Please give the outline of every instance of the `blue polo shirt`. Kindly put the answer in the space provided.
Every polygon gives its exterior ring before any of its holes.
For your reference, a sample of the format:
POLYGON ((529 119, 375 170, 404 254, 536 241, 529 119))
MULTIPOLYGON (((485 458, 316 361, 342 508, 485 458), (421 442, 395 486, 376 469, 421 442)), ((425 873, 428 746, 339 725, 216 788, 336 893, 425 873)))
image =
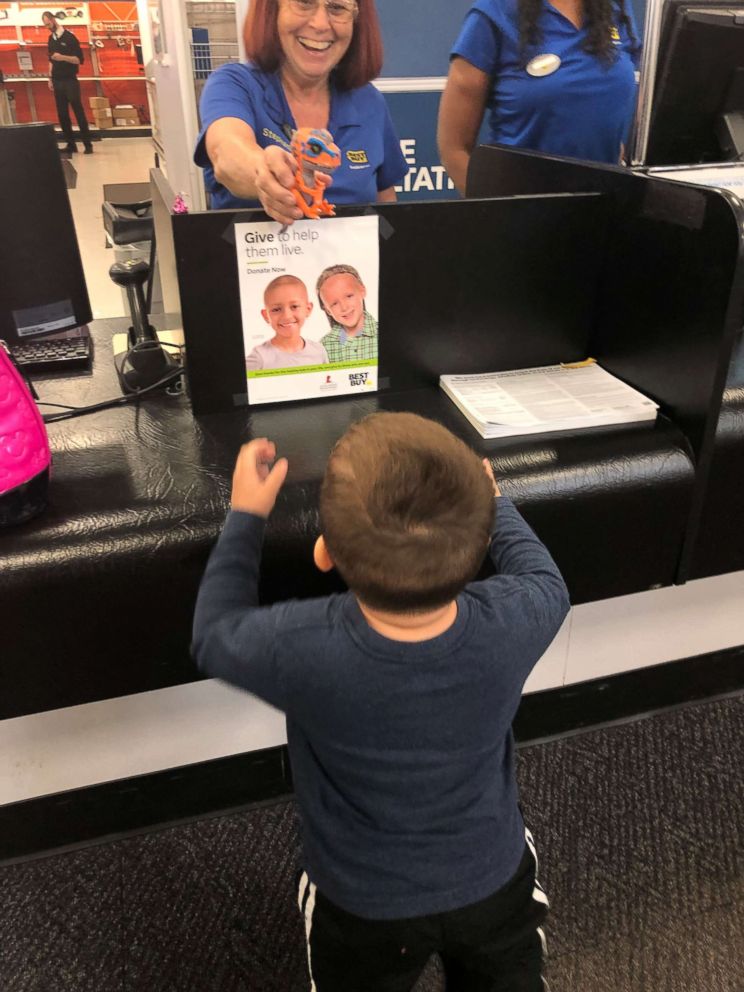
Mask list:
MULTIPOLYGON (((353 90, 340 90, 332 84, 329 129, 341 151, 342 164, 334 173, 328 197, 335 204, 375 203, 378 191, 397 185, 408 171, 384 98, 371 83, 353 90)), ((249 63, 224 65, 210 75, 201 98, 200 113, 202 126, 194 156, 195 163, 204 169, 205 186, 211 195, 211 204, 214 209, 256 206, 258 202, 239 199, 216 180, 205 146, 204 136, 209 126, 217 120, 226 117, 236 117, 251 127, 260 146, 279 145, 289 151, 291 133, 297 126, 286 99, 278 73, 269 74, 249 63)))
POLYGON ((617 164, 622 144, 626 142, 634 111, 637 88, 634 73, 640 53, 640 43, 633 40, 618 18, 615 34, 616 60, 609 64, 583 50, 588 35, 585 28, 578 29, 548 1, 544 0, 539 22, 543 40, 538 47, 521 55, 517 0, 477 0, 468 13, 451 55, 459 56, 492 77, 492 87, 487 103, 489 141, 563 156, 617 164), (561 64, 556 71, 544 76, 531 76, 526 67, 536 55, 558 55, 561 64))

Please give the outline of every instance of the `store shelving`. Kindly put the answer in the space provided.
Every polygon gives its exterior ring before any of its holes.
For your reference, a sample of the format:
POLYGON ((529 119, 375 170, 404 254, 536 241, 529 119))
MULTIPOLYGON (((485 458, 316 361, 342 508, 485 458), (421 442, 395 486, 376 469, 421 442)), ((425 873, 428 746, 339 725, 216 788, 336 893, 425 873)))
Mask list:
MULTIPOLYGON (((79 76, 84 104, 87 110, 89 96, 107 97, 111 105, 130 104, 137 108, 142 125, 149 125, 149 112, 144 71, 141 62, 140 37, 136 3, 126 0, 103 2, 78 0, 64 6, 67 16, 59 22, 73 32, 80 42, 85 60, 79 76)), ((57 119, 54 97, 47 86, 33 86, 48 81, 47 30, 41 23, 42 12, 50 8, 48 2, 6 2, 0 0, 0 64, 7 90, 12 91, 15 120, 20 123, 57 119)), ((101 133, 108 134, 125 133, 127 128, 111 128, 101 133)))

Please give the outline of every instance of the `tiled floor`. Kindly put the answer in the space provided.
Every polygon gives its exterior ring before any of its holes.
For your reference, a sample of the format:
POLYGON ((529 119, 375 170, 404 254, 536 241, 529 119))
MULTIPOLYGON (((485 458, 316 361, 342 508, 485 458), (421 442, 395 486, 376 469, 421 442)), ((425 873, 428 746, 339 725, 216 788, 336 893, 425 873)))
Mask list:
POLYGON ((83 155, 81 151, 73 155, 71 161, 77 173, 77 187, 68 190, 94 319, 121 316, 126 313, 125 304, 121 289, 109 279, 108 270, 115 260, 114 249, 105 247, 105 235, 102 217, 103 185, 108 183, 149 182, 149 169, 154 166, 154 151, 150 138, 105 138, 94 143, 94 155, 83 155))

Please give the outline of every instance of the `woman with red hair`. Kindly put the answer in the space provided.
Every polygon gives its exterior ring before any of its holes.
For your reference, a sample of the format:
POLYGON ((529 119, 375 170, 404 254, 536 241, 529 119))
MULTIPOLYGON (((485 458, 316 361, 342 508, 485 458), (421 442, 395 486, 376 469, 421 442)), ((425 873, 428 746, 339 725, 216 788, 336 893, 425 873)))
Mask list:
POLYGON ((272 218, 286 225, 302 216, 293 196, 294 162, 289 150, 293 131, 302 126, 329 130, 341 152, 341 164, 331 179, 317 172, 318 181, 334 186, 329 196, 335 204, 395 201, 394 187, 408 171, 384 99, 371 83, 382 68, 382 43, 374 0, 252 0, 243 29, 248 62, 224 65, 210 75, 200 103, 202 128, 194 159, 204 170, 213 209, 260 205, 272 218))

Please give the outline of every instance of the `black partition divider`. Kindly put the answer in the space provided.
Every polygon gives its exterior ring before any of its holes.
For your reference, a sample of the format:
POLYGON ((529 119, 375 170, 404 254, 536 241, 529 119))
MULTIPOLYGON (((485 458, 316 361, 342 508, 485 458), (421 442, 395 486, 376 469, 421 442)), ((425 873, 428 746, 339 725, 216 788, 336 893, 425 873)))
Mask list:
MULTIPOLYGON (((440 373, 489 371, 574 360, 593 354, 610 370, 652 396, 683 430, 699 460, 714 423, 744 298, 739 231, 743 213, 729 194, 605 166, 592 165, 486 146, 473 153, 468 189, 499 199, 382 205, 375 209, 381 218, 380 377, 393 390, 436 384, 440 373)), ((261 211, 219 212, 175 216, 175 241, 194 413, 225 411, 246 403, 234 223, 265 219, 261 211)), ((338 211, 344 217, 360 212, 349 208, 338 211)))
POLYGON ((380 373, 393 390, 437 386, 440 374, 495 371, 585 358, 594 304, 593 287, 606 236, 606 210, 601 198, 592 194, 578 197, 542 196, 474 203, 460 201, 387 207, 382 219, 380 310, 381 314, 380 373))
POLYGON ((467 183, 467 196, 480 197, 569 193, 600 193, 607 203, 609 231, 596 289, 597 302, 590 339, 591 353, 611 371, 655 398, 683 429, 699 460, 704 454, 704 441, 713 430, 744 301, 744 255, 740 233, 744 224, 744 210, 730 193, 633 172, 625 168, 582 162, 497 146, 478 146, 471 157, 467 183))
POLYGON ((618 200, 601 279, 592 344, 593 351, 608 370, 629 381, 661 403, 687 435, 698 458, 704 456, 705 442, 714 428, 736 331, 734 312, 741 306, 740 226, 729 202, 715 191, 686 187, 671 191, 641 180, 641 184, 618 200), (637 206, 637 212, 623 208, 637 206))
POLYGON ((744 310, 744 208, 729 192, 666 179, 617 167, 585 163, 495 146, 478 146, 471 158, 467 186, 468 196, 530 195, 564 192, 600 193, 608 204, 610 233, 599 277, 596 310, 589 348, 607 369, 656 399, 684 432, 696 459, 696 481, 677 576, 679 583, 697 575, 691 561, 699 540, 699 527, 707 497, 717 427, 727 375, 744 310))
MULTIPOLYGON (((464 201, 380 205, 376 210, 380 217, 380 376, 382 389, 404 390, 437 385, 439 374, 502 370, 585 358, 596 303, 595 292, 607 235, 607 210, 602 196, 590 194, 573 196, 539 196, 474 203, 464 201)), ((189 358, 189 386, 195 414, 228 410, 246 403, 246 394, 234 224, 267 218, 260 211, 219 212, 175 216, 174 229, 185 336, 189 358)), ((360 210, 340 209, 339 216, 352 216, 360 210)))

